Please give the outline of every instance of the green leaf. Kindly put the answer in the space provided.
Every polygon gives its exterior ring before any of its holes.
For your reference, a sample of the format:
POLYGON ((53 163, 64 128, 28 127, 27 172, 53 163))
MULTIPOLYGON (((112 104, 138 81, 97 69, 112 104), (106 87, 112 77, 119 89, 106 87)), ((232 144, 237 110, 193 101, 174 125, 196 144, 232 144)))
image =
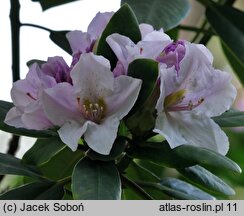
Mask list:
POLYGON ((65 51, 70 54, 72 54, 72 51, 69 43, 66 37, 66 34, 70 31, 51 31, 49 36, 52 41, 61 48, 65 51))
POLYGON ((244 13, 241 11, 232 7, 225 5, 220 5, 212 3, 209 7, 208 6, 206 12, 206 16, 208 20, 213 28, 224 42, 233 52, 240 60, 240 62, 244 63, 244 26, 242 22, 240 22, 240 20, 244 20, 244 13))
POLYGON ((65 144, 57 137, 52 137, 54 138, 44 139, 38 139, 35 143, 24 155, 22 159, 23 162, 27 164, 38 165, 40 165, 46 162, 47 162, 55 155, 64 148, 65 148, 65 144))
POLYGON ((184 181, 169 177, 164 179, 159 183, 157 184, 157 188, 170 196, 177 199, 182 199, 199 200, 197 199, 204 200, 212 200, 216 199, 212 196, 201 190, 197 188, 192 185, 185 182, 184 181))
POLYGON ((165 31, 171 29, 179 24, 182 19, 187 15, 190 8, 190 4, 189 4, 188 0, 175 0, 171 1, 167 0, 150 0, 152 1, 144 0, 121 0, 121 4, 127 3, 131 6, 135 13, 138 19, 139 23, 147 23, 152 25, 157 29, 163 28, 165 31))
POLYGON ((34 178, 39 178, 37 179, 43 178, 40 174, 39 170, 38 170, 34 167, 22 164, 21 165, 21 160, 10 155, 6 154, 0 153, 0 175, 10 174, 13 175, 17 175, 28 176, 34 178))
POLYGON ((244 112, 240 111, 239 111, 230 110, 226 112, 219 116, 211 118, 220 126, 223 127, 235 127, 244 126, 244 112))
POLYGON ((45 63, 46 63, 46 61, 35 59, 31 59, 33 60, 29 60, 26 64, 29 68, 32 64, 36 63, 40 66, 45 63))
POLYGON ((49 130, 32 130, 21 128, 16 128, 8 125, 4 123, 4 120, 7 113, 10 109, 14 106, 13 103, 8 102, 0 100, 0 130, 18 135, 28 136, 33 137, 41 138, 45 138, 53 136, 57 136, 57 133, 53 131, 49 130))
POLYGON ((163 166, 167 166, 176 168, 193 166, 194 165, 199 164, 203 166, 210 167, 214 167, 220 169, 230 170, 241 174, 241 168, 234 162, 228 158, 215 152, 205 148, 188 145, 182 145, 172 149, 169 146, 165 141, 161 143, 146 143, 144 147, 134 146, 126 152, 130 157, 151 161, 155 163, 163 166))
POLYGON ((136 43, 141 40, 141 35, 138 23, 136 18, 133 12, 130 7, 126 4, 125 4, 113 15, 103 32, 101 36, 97 45, 97 51, 96 53, 103 56, 109 60, 110 60, 111 65, 112 69, 114 68, 117 62, 117 59, 115 55, 109 46, 106 41, 106 38, 110 35, 114 33, 118 33, 125 36, 129 37, 130 39, 136 43))
POLYGON ((174 149, 174 153, 179 157, 185 160, 195 161, 198 164, 209 167, 215 167, 219 169, 231 170, 232 171, 239 173, 241 173, 241 168, 233 161, 225 156, 222 155, 214 151, 205 148, 197 147, 189 145, 184 145, 177 147, 174 149))
POLYGON ((228 60, 233 70, 234 70, 236 74, 239 78, 242 84, 243 82, 244 84, 244 63, 242 63, 238 57, 233 53, 229 47, 224 44, 226 43, 222 43, 222 47, 226 57, 227 57, 228 60))
POLYGON ((156 102, 159 95, 159 87, 157 87, 158 69, 158 63, 152 60, 148 59, 136 59, 129 65, 128 70, 128 75, 142 80, 142 84, 140 92, 136 102, 134 106, 127 116, 126 123, 127 127, 131 130, 132 133, 138 136, 145 134, 145 132, 150 131, 154 127, 155 123, 155 117, 153 116, 155 109, 156 102))
POLYGON ((53 156, 49 161, 39 166, 40 170, 42 171, 43 175, 50 179, 55 180, 59 180, 67 177, 71 175, 76 164, 83 156, 84 158, 84 152, 80 151, 79 149, 74 152, 68 147, 65 147, 60 151, 53 156))
POLYGON ((132 114, 134 112, 145 103, 147 99, 152 93, 157 82, 158 74, 158 64, 156 61, 149 59, 137 59, 133 61, 133 62, 129 64, 128 71, 128 75, 133 77, 134 78, 140 79, 142 80, 142 84, 140 92, 136 102, 133 108, 132 114))
POLYGON ((189 167, 182 169, 178 169, 178 170, 181 174, 192 182, 203 187, 208 190, 226 195, 228 196, 236 194, 235 193, 235 192, 232 188, 219 178, 207 170, 200 166, 196 165, 196 166, 189 167))
POLYGON ((72 177, 72 190, 74 199, 91 200, 117 200, 121 199, 121 184, 119 174, 115 166, 112 162, 100 162, 94 161, 87 159, 82 159, 76 164, 72 177))
POLYGON ((45 181, 41 182, 35 182, 21 186, 19 187, 6 192, 6 193, 0 195, 0 200, 59 200, 63 198, 64 192, 63 186, 54 182, 48 182, 45 181))
POLYGON ((39 2, 41 5, 43 11, 48 9, 52 7, 58 6, 64 4, 76 1, 78 0, 31 0, 34 2, 39 2))
POLYGON ((90 149, 87 153, 87 157, 88 157, 93 160, 107 161, 111 161, 117 159, 124 151, 126 147, 127 143, 126 144, 126 139, 122 137, 118 137, 115 141, 111 150, 110 154, 108 155, 102 155, 90 149))

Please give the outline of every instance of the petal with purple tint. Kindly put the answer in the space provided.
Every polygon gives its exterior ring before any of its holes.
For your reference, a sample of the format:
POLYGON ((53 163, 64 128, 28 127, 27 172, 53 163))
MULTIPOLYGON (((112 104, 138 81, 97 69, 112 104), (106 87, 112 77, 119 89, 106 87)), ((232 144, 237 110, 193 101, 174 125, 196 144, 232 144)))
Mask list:
POLYGON ((68 40, 71 47, 73 53, 81 52, 86 54, 88 47, 89 49, 93 41, 91 38, 90 34, 80 31, 76 30, 74 31, 68 32, 66 35, 66 37, 68 40))
POLYGON ((110 70, 110 62, 102 56, 97 56, 92 53, 86 53, 81 55, 79 62, 75 65, 71 72, 71 76, 73 81, 75 94, 82 100, 84 99, 88 99, 92 102, 94 102, 100 98, 104 98, 105 96, 109 94, 113 91, 114 79, 112 72, 110 70))
POLYGON ((24 113, 22 114, 21 119, 26 128, 29 129, 41 130, 46 129, 53 127, 53 124, 49 121, 44 112, 42 108, 42 103, 41 105, 40 101, 36 101, 36 102, 29 105, 30 106, 25 107, 24 113))
POLYGON ((70 68, 69 67, 62 57, 57 56, 55 57, 49 57, 47 63, 44 63, 41 68, 44 74, 53 77, 56 81, 58 83, 63 82, 67 82, 71 83, 71 80, 69 72, 70 72, 70 68))
POLYGON ((128 76, 127 76, 122 75, 116 78, 115 77, 114 85, 114 89, 113 94, 105 98, 106 103, 108 107, 108 116, 116 116, 119 120, 123 118, 131 109, 135 103, 139 93, 141 86, 142 81, 128 76))
POLYGON ((90 148, 99 153, 104 155, 108 155, 109 154, 115 139, 117 137, 117 133, 119 124, 119 120, 115 117, 108 117, 101 123, 103 124, 96 124, 92 122, 90 122, 84 135, 84 138, 90 148))
POLYGON ((91 36, 92 40, 97 40, 100 36, 108 23, 112 16, 113 16, 114 12, 103 12, 105 13, 98 12, 91 22, 88 27, 87 33, 91 36))
POLYGON ((185 42, 183 41, 179 41, 171 43, 165 47, 161 55, 160 55, 155 59, 158 61, 167 65, 167 67, 170 67, 174 66, 178 76, 179 74, 180 66, 180 62, 181 62, 185 55, 185 42))
POLYGON ((47 89, 43 92, 43 94, 41 98, 41 102, 43 103, 43 107, 44 111, 48 118, 54 125, 61 126, 67 121, 72 120, 76 120, 79 122, 83 122, 83 119, 81 114, 78 109, 78 104, 75 96, 73 91, 73 87, 68 83, 60 83, 55 86, 55 87, 47 89))
POLYGON ((227 153, 229 145, 228 139, 224 132, 220 128, 213 120, 204 116, 200 116, 190 112, 185 111, 183 112, 173 112, 167 113, 163 112, 159 113, 157 118, 155 127, 154 132, 158 133, 165 137, 172 149, 173 148, 185 144, 197 146, 210 149, 224 155, 227 153))
POLYGON ((123 66, 126 73, 127 75, 127 71, 129 63, 130 63, 128 59, 128 50, 131 46, 132 50, 135 45, 133 41, 129 38, 125 36, 115 33, 106 38, 106 40, 109 45, 117 57, 120 62, 123 66))
POLYGON ((77 149, 79 140, 83 134, 84 134, 87 129, 88 123, 90 122, 86 122, 84 125, 82 125, 76 121, 71 121, 73 120, 65 122, 65 123, 58 131, 58 133, 60 137, 61 140, 70 147, 72 151, 75 151, 77 149))
POLYGON ((142 40, 143 40, 145 36, 153 31, 154 31, 154 29, 152 25, 144 23, 142 23, 139 25, 140 33, 141 31, 142 40))
POLYGON ((17 128, 24 128, 25 126, 22 121, 21 118, 22 112, 15 107, 14 107, 10 109, 7 114, 5 118, 4 123, 6 123, 8 125, 13 126, 17 128))

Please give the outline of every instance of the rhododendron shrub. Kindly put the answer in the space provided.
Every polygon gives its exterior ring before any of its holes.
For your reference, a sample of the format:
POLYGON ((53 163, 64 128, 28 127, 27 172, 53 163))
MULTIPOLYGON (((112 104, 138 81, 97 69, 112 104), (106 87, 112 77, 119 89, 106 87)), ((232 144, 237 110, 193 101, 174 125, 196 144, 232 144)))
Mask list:
MULTIPOLYGON (((25 78, 14 83, 11 92, 13 103, 1 102, 5 112, 1 128, 6 131, 38 138, 33 147, 27 151, 21 160, 11 158, 12 163, 19 168, 18 173, 8 169, 5 174, 17 174, 31 177, 38 180, 30 182, 28 187, 44 188, 43 197, 55 199, 126 199, 126 194, 134 193, 141 198, 165 199, 165 194, 176 199, 215 199, 214 194, 234 195, 233 189, 217 176, 206 169, 210 167, 241 172, 240 166, 225 156, 231 146, 228 137, 222 129, 221 121, 231 108, 236 96, 236 90, 232 83, 232 76, 227 72, 214 68, 212 53, 202 44, 192 43, 182 39, 174 40, 161 28, 157 30, 152 25, 145 23, 139 24, 131 8, 126 3, 116 12, 98 13, 89 25, 87 32, 75 30, 67 33, 66 37, 72 51, 70 65, 61 56, 51 57, 45 62, 36 62, 31 65, 25 78), (170 167, 190 180, 191 184, 163 172, 170 167), (51 186, 57 189, 50 197, 46 196, 51 186), (145 192, 147 187, 151 187, 161 195, 153 195, 152 191, 145 192)), ((15 196, 16 190, 11 190, 1 195, 7 199, 15 196)))

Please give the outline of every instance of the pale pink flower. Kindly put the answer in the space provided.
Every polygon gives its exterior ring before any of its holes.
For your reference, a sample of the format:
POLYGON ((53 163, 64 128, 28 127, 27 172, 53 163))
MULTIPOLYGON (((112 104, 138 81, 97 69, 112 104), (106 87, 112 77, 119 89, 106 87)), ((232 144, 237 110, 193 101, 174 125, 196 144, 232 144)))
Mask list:
POLYGON ((164 33, 162 29, 158 31, 154 30, 153 31, 153 27, 147 24, 140 24, 140 31, 143 39, 136 44, 129 38, 125 36, 115 33, 107 37, 106 41, 109 45, 117 57, 118 61, 116 66, 113 72, 116 77, 122 74, 125 75, 127 74, 128 67, 130 63, 134 60, 140 58, 144 58, 155 59, 160 55, 167 45, 169 45, 172 41, 168 35, 164 33))
MULTIPOLYGON (((213 57, 206 47, 200 45, 192 44, 188 42, 184 42, 184 54, 174 63, 170 60, 171 68, 167 64, 160 64, 160 96, 156 104, 157 116, 154 132, 158 133, 165 137, 172 149, 173 148, 185 144, 199 146, 211 149, 225 155, 228 150, 228 138, 220 128, 211 118, 211 117, 220 115, 231 107, 236 95, 236 89, 231 83, 231 76, 227 73, 219 70, 215 70, 212 66, 213 57)), ((173 55, 177 48, 177 46, 168 54, 173 55)), ((165 53, 166 57, 167 60, 167 53, 165 53)))
POLYGON ((92 52, 94 46, 96 42, 102 33, 108 23, 114 12, 108 12, 102 13, 98 12, 91 22, 88 27, 87 32, 84 32, 77 30, 72 31, 66 34, 67 39, 68 39, 70 45, 73 53, 73 60, 72 65, 74 65, 78 62, 79 58, 82 53, 87 53, 92 52))
POLYGON ((51 88, 61 82, 66 82, 71 83, 71 79, 69 74, 70 70, 68 66, 62 57, 53 57, 48 59, 47 63, 44 63, 41 68, 38 64, 34 63, 30 68, 28 73, 25 79, 15 82, 11 90, 11 96, 15 107, 9 110, 6 116, 5 121, 6 124, 19 128, 20 127, 30 129, 34 129, 38 130, 45 129, 52 127, 53 125, 48 119, 43 111, 43 106, 40 100, 44 89, 51 88))
POLYGON ((71 75, 73 83, 73 87, 70 83, 61 83, 49 89, 46 89, 43 94, 42 100, 45 112, 52 123, 53 124, 61 127, 58 131, 61 140, 69 146, 73 151, 77 149, 79 139, 83 136, 89 147, 98 153, 108 155, 116 138, 120 120, 128 113, 133 106, 138 96, 142 81, 128 76, 121 76, 114 78, 113 74, 110 70, 110 64, 108 60, 101 56, 97 56, 92 53, 86 53, 81 55, 79 60, 72 70, 71 75))

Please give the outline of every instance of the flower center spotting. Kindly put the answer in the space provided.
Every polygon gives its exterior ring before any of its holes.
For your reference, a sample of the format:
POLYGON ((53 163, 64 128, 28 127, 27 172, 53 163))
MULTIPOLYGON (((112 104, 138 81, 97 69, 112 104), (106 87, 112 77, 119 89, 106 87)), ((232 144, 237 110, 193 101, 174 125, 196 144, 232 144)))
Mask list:
POLYGON ((94 102, 92 102, 88 99, 83 99, 83 101, 82 102, 78 96, 77 98, 78 106, 80 111, 85 119, 89 120, 98 124, 100 124, 103 119, 105 116, 106 110, 106 106, 105 101, 101 98, 100 98, 94 102))
POLYGON ((204 98, 200 98, 197 100, 184 100, 185 98, 186 91, 185 89, 181 89, 166 96, 164 102, 164 106, 165 110, 170 111, 190 111, 197 107, 204 102, 204 98))

